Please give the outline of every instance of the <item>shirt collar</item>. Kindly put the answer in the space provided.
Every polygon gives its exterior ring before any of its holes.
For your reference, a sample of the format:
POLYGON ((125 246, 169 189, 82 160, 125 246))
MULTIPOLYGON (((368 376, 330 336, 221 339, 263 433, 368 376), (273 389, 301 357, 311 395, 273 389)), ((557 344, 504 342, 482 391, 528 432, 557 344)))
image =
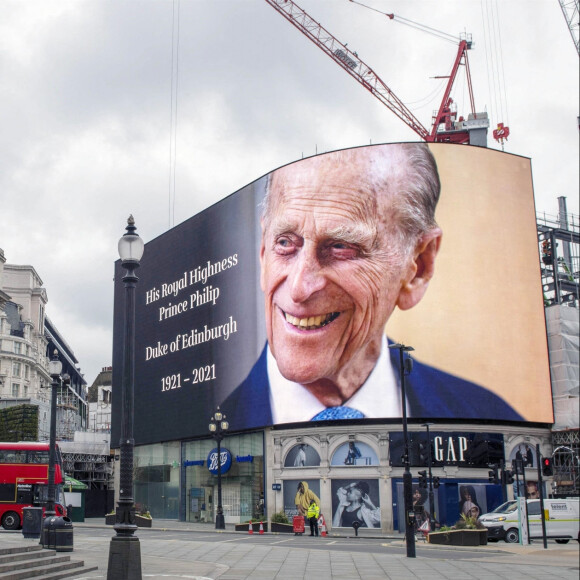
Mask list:
MULTIPOLYGON (((398 383, 390 360, 386 335, 384 336, 381 347, 381 352, 376 364, 366 381, 359 389, 344 405, 360 411, 368 418, 401 418, 401 401, 398 383)), ((282 376, 275 360, 268 345, 267 358, 267 368, 270 387, 270 401, 272 412, 273 424, 280 424, 298 422, 308 422, 314 416, 325 409, 324 405, 312 394, 300 384, 290 381, 282 376)))

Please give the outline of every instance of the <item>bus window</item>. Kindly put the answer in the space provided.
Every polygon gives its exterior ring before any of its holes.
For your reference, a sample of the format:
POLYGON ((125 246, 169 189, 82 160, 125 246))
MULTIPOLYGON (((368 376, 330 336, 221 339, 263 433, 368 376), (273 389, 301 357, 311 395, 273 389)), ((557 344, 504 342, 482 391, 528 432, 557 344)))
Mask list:
POLYGON ((49 454, 47 451, 35 450, 28 450, 28 463, 33 464, 49 464, 49 454))
POLYGON ((45 504, 48 500, 48 485, 35 485, 34 488, 33 503, 36 505, 41 505, 45 504))

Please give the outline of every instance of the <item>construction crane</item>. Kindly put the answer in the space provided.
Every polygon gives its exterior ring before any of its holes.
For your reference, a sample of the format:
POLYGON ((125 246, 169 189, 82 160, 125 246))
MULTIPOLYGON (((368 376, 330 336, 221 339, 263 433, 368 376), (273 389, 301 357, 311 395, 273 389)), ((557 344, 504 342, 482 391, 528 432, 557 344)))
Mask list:
POLYGON ((558 0, 567 25, 578 53, 580 56, 580 46, 579 23, 580 4, 578 0, 558 0))
MULTIPOLYGON (((423 140, 427 142, 446 142, 487 146, 487 131, 489 124, 487 113, 476 113, 475 109, 467 51, 472 47, 471 37, 460 38, 456 57, 449 77, 448 82, 440 107, 434 116, 431 131, 426 128, 373 70, 354 52, 349 49, 311 17, 292 0, 265 0, 272 7, 292 24, 388 108, 423 140), (460 65, 465 67, 472 112, 468 116, 467 120, 462 117, 457 118, 457 112, 450 94, 460 65)), ((392 19, 396 19, 395 15, 387 15, 392 19)))

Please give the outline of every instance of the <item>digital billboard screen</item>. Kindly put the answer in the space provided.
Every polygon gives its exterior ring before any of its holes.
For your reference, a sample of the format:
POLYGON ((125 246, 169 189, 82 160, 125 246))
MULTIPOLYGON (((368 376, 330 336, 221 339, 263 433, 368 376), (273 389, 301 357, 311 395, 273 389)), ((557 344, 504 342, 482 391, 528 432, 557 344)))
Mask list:
MULTIPOLYGON (((368 146, 327 153, 295 162, 271 172, 146 244, 136 289, 134 434, 137 445, 207 435, 209 419, 219 404, 234 430, 321 420, 401 418, 399 351, 389 347, 395 342, 413 346, 414 367, 406 379, 407 410, 409 418, 546 422, 553 422, 547 347, 539 266, 530 160, 488 149, 455 145, 407 143, 368 146)), ((123 268, 116 263, 113 362, 113 443, 119 438, 120 426, 124 312, 123 268)))

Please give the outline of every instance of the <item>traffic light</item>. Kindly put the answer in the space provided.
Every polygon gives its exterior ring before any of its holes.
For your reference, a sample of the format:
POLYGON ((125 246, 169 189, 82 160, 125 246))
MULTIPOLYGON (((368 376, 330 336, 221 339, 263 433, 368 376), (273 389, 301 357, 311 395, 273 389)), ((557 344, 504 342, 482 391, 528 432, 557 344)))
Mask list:
POLYGON ((542 459, 542 474, 545 476, 552 476, 553 474, 553 465, 552 460, 553 459, 546 457, 542 459))
POLYGON ((424 470, 418 472, 419 476, 419 487, 422 488, 427 488, 427 474, 426 470, 424 470))
POLYGON ((514 473, 510 470, 505 470, 504 468, 503 475, 504 479, 504 483, 507 485, 513 484, 514 482, 514 473))
POLYGON ((546 265, 554 263, 553 262, 552 249, 551 244, 549 240, 544 240, 542 243, 542 260, 546 265))
POLYGON ((496 484, 500 483, 499 482, 498 470, 498 466, 496 465, 492 465, 490 470, 488 472, 488 479, 489 483, 496 484))
POLYGON ((433 478, 433 486, 436 490, 440 485, 440 477, 436 476, 434 477, 433 478))
POLYGON ((428 463, 429 458, 431 454, 431 448, 428 442, 421 442, 419 445, 419 458, 422 466, 423 465, 427 465, 428 463))

